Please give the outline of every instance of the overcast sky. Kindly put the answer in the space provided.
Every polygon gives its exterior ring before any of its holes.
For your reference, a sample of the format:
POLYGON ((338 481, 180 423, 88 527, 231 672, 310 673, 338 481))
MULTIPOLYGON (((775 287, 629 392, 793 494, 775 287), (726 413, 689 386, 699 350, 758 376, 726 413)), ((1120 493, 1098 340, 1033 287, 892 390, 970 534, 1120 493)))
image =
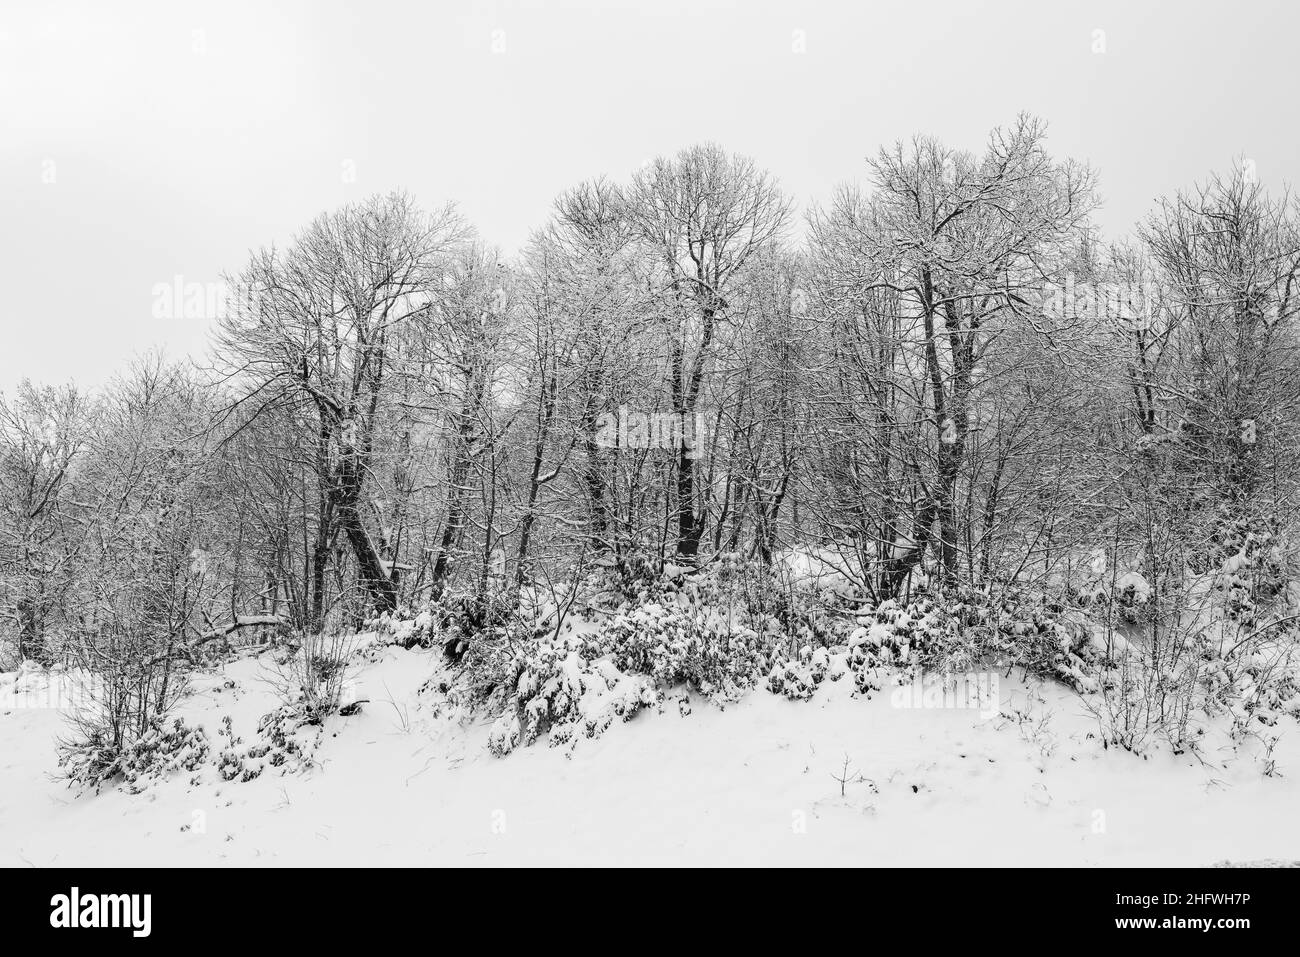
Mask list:
POLYGON ((134 354, 157 345, 177 357, 203 348, 204 320, 154 317, 155 287, 162 282, 210 283, 240 266, 248 248, 285 240, 319 213, 373 192, 405 188, 429 206, 454 199, 485 238, 513 252, 544 219, 557 192, 600 172, 622 179, 648 158, 706 139, 758 158, 802 206, 827 196, 836 182, 863 177, 863 159, 883 144, 924 131, 962 148, 979 149, 989 129, 1028 109, 1049 121, 1052 151, 1094 163, 1106 201, 1099 223, 1112 235, 1128 231, 1156 197, 1248 156, 1268 186, 1300 178, 1295 2, 957 2, 729 3, 663 0, 642 3, 426 2, 83 2, 1 0, 0 28, 0 390, 22 378, 99 385, 134 354))

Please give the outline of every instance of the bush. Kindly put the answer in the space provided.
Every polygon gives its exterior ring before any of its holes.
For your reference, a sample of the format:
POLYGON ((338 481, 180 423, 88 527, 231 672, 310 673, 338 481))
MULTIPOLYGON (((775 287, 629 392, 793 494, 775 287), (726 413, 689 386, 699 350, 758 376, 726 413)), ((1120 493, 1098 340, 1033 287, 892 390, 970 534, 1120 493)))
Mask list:
POLYGON ((763 678, 774 644, 747 627, 735 625, 728 613, 713 606, 668 606, 652 604, 618 615, 594 635, 593 643, 608 654, 620 671, 646 675, 663 688, 681 684, 717 702, 733 701, 763 678))
POLYGON ((501 713, 490 734, 491 749, 502 755, 549 732, 552 746, 598 735, 618 720, 628 720, 644 707, 658 706, 668 688, 682 685, 719 703, 733 700, 766 676, 772 643, 713 607, 697 603, 697 594, 672 583, 663 583, 654 590, 665 600, 616 613, 603 622, 559 637, 549 616, 545 628, 518 615, 469 644, 461 664, 452 700, 470 707, 487 706, 501 713))
POLYGON ((327 635, 306 633, 302 635, 296 648, 289 648, 276 661, 271 680, 283 702, 307 723, 318 724, 337 711, 344 702, 350 656, 356 641, 354 637, 335 634, 327 635))
POLYGON ((779 660, 772 668, 767 677, 766 685, 769 691, 796 700, 809 700, 824 680, 839 681, 847 674, 854 673, 856 689, 862 692, 879 689, 868 676, 867 660, 865 656, 855 655, 844 649, 829 650, 825 648, 818 648, 799 658, 779 660))
POLYGON ((645 676, 624 674, 608 657, 588 659, 581 639, 555 643, 543 642, 530 653, 513 659, 510 672, 502 688, 506 708, 489 731, 489 747, 498 754, 506 754, 521 745, 529 745, 548 730, 552 746, 599 735, 617 720, 628 721, 642 708, 659 704, 660 695, 653 682, 645 676))
POLYGON ((1207 725, 1216 717, 1226 719, 1229 733, 1236 742, 1259 736, 1261 729, 1274 726, 1283 715, 1300 720, 1300 647, 1295 630, 1251 629, 1225 609, 1227 617, 1197 628, 1164 626, 1137 642, 1119 641, 1112 657, 1103 662, 1097 695, 1084 699, 1100 726, 1104 742, 1141 753, 1154 741, 1165 740, 1177 753, 1196 749, 1207 725))
POLYGON ((151 782, 176 771, 197 771, 207 760, 210 750, 209 741, 203 727, 191 727, 180 718, 175 718, 169 724, 161 719, 156 720, 137 738, 125 746, 114 744, 106 727, 91 728, 84 738, 59 743, 59 764, 71 783, 98 791, 104 784, 120 778, 134 794, 144 790, 151 782))
POLYGON ((283 773, 305 769, 314 765, 314 753, 324 732, 318 723, 310 721, 292 705, 285 705, 259 719, 256 741, 245 748, 242 738, 234 735, 230 717, 226 716, 219 734, 226 742, 217 761, 217 771, 224 780, 246 782, 256 779, 268 768, 278 768, 283 773))
POLYGON ((502 755, 549 732, 552 745, 590 737, 650 706, 658 706, 670 688, 686 688, 722 706, 757 686, 793 699, 810 699, 823 682, 851 676, 855 692, 867 695, 879 690, 891 669, 923 667, 961 673, 989 663, 1014 664, 1084 687, 1095 667, 1096 647, 1089 628, 1009 590, 994 598, 980 591, 934 599, 923 594, 906 603, 890 600, 864 609, 862 596, 798 581, 776 569, 756 567, 726 556, 700 572, 671 568, 661 576, 621 574, 612 584, 595 579, 582 584, 589 608, 599 596, 623 597, 617 607, 591 613, 575 612, 568 623, 581 625, 559 637, 551 609, 522 600, 495 626, 465 640, 461 621, 450 624, 450 636, 432 637, 438 617, 385 626, 394 634, 430 633, 430 644, 452 640, 464 644, 454 680, 438 682, 453 707, 486 708, 500 714, 490 734, 490 748, 502 755))
POLYGON ((73 783, 98 788, 109 779, 128 774, 161 739, 169 739, 170 733, 160 730, 167 726, 168 716, 187 690, 187 676, 175 670, 170 660, 149 658, 141 661, 110 645, 110 652, 97 657, 88 654, 77 671, 79 687, 89 700, 78 701, 67 719, 73 734, 59 743, 60 765, 68 768, 68 776, 73 783), (93 662, 94 668, 86 668, 86 662, 93 662))
POLYGON ((16 671, 22 662, 17 642, 0 635, 0 673, 16 671))

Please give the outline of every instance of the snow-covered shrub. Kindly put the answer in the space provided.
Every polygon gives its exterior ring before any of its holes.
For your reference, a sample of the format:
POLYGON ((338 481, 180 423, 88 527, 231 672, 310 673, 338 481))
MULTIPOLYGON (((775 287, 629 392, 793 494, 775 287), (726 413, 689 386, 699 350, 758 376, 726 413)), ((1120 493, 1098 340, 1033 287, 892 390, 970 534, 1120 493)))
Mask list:
POLYGON ((96 659, 84 658, 77 672, 79 699, 66 716, 71 734, 59 742, 60 763, 69 769, 68 777, 76 784, 97 787, 122 772, 133 761, 136 747, 151 747, 172 711, 187 691, 187 676, 175 668, 171 660, 140 659, 108 642, 105 652, 96 659), (94 669, 84 667, 89 660, 94 660, 94 669))
POLYGON ((549 731, 552 746, 600 734, 617 720, 628 721, 642 708, 659 704, 660 696, 652 680, 643 675, 630 675, 620 670, 608 657, 587 658, 582 639, 568 639, 554 644, 545 641, 529 654, 515 659, 503 690, 507 707, 489 731, 489 745, 497 754, 507 754, 518 746, 531 744, 543 733, 549 731))
POLYGON ((70 784, 85 788, 94 788, 97 792, 104 783, 117 776, 120 772, 123 753, 121 746, 113 743, 105 729, 92 729, 84 736, 59 742, 57 746, 58 764, 70 784))
MULTIPOLYGON (((549 732, 552 744, 598 734, 616 720, 631 718, 639 709, 660 703, 671 688, 683 688, 725 706, 756 686, 793 699, 809 699, 824 682, 850 678, 855 691, 868 696, 888 682, 891 671, 916 668, 959 673, 991 666, 1016 666, 1084 688, 1090 686, 1104 648, 1084 618, 1007 588, 997 593, 972 590, 871 604, 845 584, 828 590, 822 577, 796 580, 789 574, 723 556, 699 571, 669 567, 663 575, 635 577, 635 599, 625 599, 628 580, 611 589, 594 580, 579 584, 586 610, 560 627, 554 604, 522 597, 511 615, 473 637, 451 676, 437 681, 452 708, 485 708, 500 715, 491 732, 492 750, 504 754, 549 732), (612 594, 617 606, 599 606, 612 594)), ((564 586, 556 594, 572 595, 564 586)))
POLYGON ((768 691, 793 699, 802 700, 810 699, 825 680, 838 681, 852 673, 856 691, 867 695, 879 689, 874 673, 874 662, 859 650, 855 651, 842 646, 831 649, 821 647, 814 649, 805 648, 798 658, 778 657, 765 680, 768 691))
POLYGON ((675 570, 670 568, 666 570, 655 554, 652 546, 645 545, 624 551, 611 577, 611 584, 625 605, 635 605, 651 600, 662 592, 665 586, 671 579, 675 570))
POLYGON ((190 726, 178 717, 173 719, 169 727, 162 722, 155 723, 126 753, 122 763, 123 776, 133 791, 142 789, 142 782, 158 778, 175 771, 196 772, 207 761, 210 750, 209 738, 203 728, 190 726))
POLYGON ((780 661, 774 665, 767 678, 767 689, 775 694, 783 695, 790 698, 803 700, 811 698, 820 683, 820 677, 808 663, 789 659, 780 661))
POLYGON ((323 731, 319 723, 310 721, 291 705, 285 705, 259 719, 256 740, 250 745, 244 746, 242 738, 235 736, 229 715, 225 717, 219 734, 226 742, 217 760, 217 769, 223 780, 247 782, 256 779, 269 767, 279 768, 283 774, 312 766, 314 753, 319 744, 323 731))
POLYGON ((452 662, 459 662, 481 635, 490 634, 519 620, 518 595, 509 589, 497 588, 484 592, 472 588, 450 590, 432 610, 437 629, 437 633, 445 655, 452 662))
POLYGON ((1225 517, 1221 524, 1221 536, 1215 539, 1210 572, 1213 577, 1212 583, 1226 612, 1233 619, 1250 626, 1258 621, 1260 605, 1278 596, 1284 590, 1288 577, 1286 556, 1275 535, 1261 523, 1252 523, 1242 517, 1231 521, 1225 517))
POLYGON ((888 668, 921 666, 931 671, 961 673, 988 667, 1018 666, 1035 675, 1057 678, 1077 688, 1090 686, 1099 650, 1093 629, 1081 615, 1073 615, 1009 588, 996 593, 965 589, 939 597, 919 596, 906 603, 891 599, 861 613, 847 640, 849 648, 872 664, 888 668))
POLYGON ((349 659, 356 643, 355 636, 305 633, 301 636, 297 648, 287 648, 277 657, 272 659, 274 666, 271 680, 283 702, 309 723, 318 724, 342 706, 348 677, 349 659))
POLYGON ((590 623, 578 615, 579 626, 561 636, 557 617, 550 613, 531 623, 517 614, 503 626, 477 637, 463 658, 451 699, 470 706, 487 706, 501 713, 491 733, 491 748, 502 754, 547 732, 553 745, 599 734, 617 720, 627 720, 644 707, 657 706, 668 689, 680 685, 720 703, 733 699, 765 679, 777 639, 737 623, 733 614, 703 601, 697 584, 678 580, 645 585, 645 595, 656 594, 662 601, 624 608, 590 623))
POLYGON ((261 717, 257 729, 257 742, 249 748, 247 758, 252 761, 263 760, 265 766, 277 767, 287 771, 296 770, 311 766, 314 753, 323 735, 323 729, 319 723, 306 718, 291 707, 282 707, 261 717))
MULTIPOLYGON (((1261 726, 1272 727, 1283 717, 1300 720, 1300 639, 1294 630, 1275 635, 1266 641, 1251 641, 1252 636, 1264 636, 1256 629, 1238 640, 1224 652, 1222 641, 1205 642, 1197 678, 1206 695, 1205 711, 1226 713, 1231 719, 1234 735, 1239 738, 1247 736, 1261 726)), ((1242 634, 1239 625, 1233 632, 1234 636, 1242 634)))
POLYGON ((417 612, 407 609, 402 609, 397 612, 384 615, 380 618, 366 623, 367 627, 387 636, 391 643, 406 648, 431 646, 435 639, 437 628, 437 622, 434 612, 428 609, 417 612))
POLYGON ((93 731, 89 737, 59 743, 59 764, 70 782, 81 787, 92 787, 97 791, 106 783, 120 777, 131 792, 138 793, 153 781, 175 771, 197 771, 207 760, 211 745, 203 728, 189 726, 180 718, 174 718, 169 724, 159 719, 125 747, 114 746, 104 730, 93 731))
POLYGON ((1152 604, 1153 588, 1148 578, 1140 569, 1141 562, 1135 559, 1117 560, 1103 548, 1093 550, 1089 561, 1068 584, 1067 592, 1077 605, 1098 615, 1108 615, 1112 609, 1122 620, 1130 622, 1149 621, 1156 617, 1156 610, 1152 604))
POLYGON ((361 635, 303 635, 298 647, 283 647, 272 657, 271 682, 283 702, 279 707, 259 720, 255 739, 247 746, 234 733, 228 715, 218 733, 224 742, 217 760, 218 771, 225 780, 250 781, 261 775, 268 766, 288 771, 310 766, 315 749, 323 733, 323 724, 329 716, 339 712, 348 713, 349 672, 355 659, 384 644, 376 632, 369 632, 361 635))
POLYGON ((705 696, 720 701, 733 700, 763 679, 772 645, 749 628, 734 624, 729 613, 713 606, 671 605, 650 604, 616 616, 595 635, 595 643, 608 653, 621 671, 647 675, 662 687, 685 685, 705 696))
POLYGON ((903 663, 941 654, 954 643, 959 631, 959 620, 952 611, 925 598, 920 598, 905 605, 893 599, 886 600, 858 618, 858 626, 849 637, 849 647, 868 646, 884 664, 903 663))
POLYGON ((0 636, 0 673, 16 671, 20 665, 22 660, 17 642, 4 636, 0 636))
POLYGON ((1164 740, 1177 751, 1193 749, 1214 718, 1226 719, 1231 736, 1239 742, 1276 723, 1283 716, 1300 720, 1300 645, 1294 630, 1250 628, 1219 609, 1221 617, 1204 624, 1167 622, 1138 641, 1120 641, 1100 672, 1097 693, 1083 699, 1098 721, 1104 741, 1139 753, 1155 741, 1164 740))

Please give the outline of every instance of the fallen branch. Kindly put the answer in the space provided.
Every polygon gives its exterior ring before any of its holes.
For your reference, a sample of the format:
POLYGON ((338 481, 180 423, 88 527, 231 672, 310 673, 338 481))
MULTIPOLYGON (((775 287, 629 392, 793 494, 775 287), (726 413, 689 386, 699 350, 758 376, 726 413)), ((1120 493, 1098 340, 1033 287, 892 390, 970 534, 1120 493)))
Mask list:
POLYGON ((271 626, 283 626, 287 624, 286 620, 280 616, 268 615, 261 616, 245 616, 239 617, 222 627, 203 633, 194 644, 201 644, 224 637, 246 627, 271 626))
POLYGON ((281 616, 248 616, 238 617, 228 624, 201 634, 197 639, 149 660, 144 664, 150 667, 172 658, 187 657, 197 648, 209 642, 224 638, 243 628, 265 626, 283 626, 288 623, 281 616))

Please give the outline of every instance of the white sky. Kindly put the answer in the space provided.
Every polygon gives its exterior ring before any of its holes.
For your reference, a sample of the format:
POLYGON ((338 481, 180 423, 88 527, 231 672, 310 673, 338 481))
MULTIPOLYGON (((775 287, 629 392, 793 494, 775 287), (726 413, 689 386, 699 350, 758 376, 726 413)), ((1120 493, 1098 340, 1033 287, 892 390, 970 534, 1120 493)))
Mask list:
POLYGON ((1049 121, 1053 151, 1095 164, 1107 203, 1099 220, 1110 235, 1127 231, 1156 197, 1248 156, 1269 186, 1300 178, 1299 70, 1294 59, 1300 6, 1292 2, 953 2, 733 3, 667 0, 609 3, 438 0, 434 2, 245 2, 0 0, 0 390, 22 378, 99 385, 134 354, 157 345, 178 356, 203 348, 203 320, 152 316, 156 283, 209 282, 240 266, 249 247, 284 241, 319 213, 373 192, 404 188, 430 206, 453 198, 486 238, 512 252, 544 218, 557 192, 600 172, 622 179, 649 157, 706 139, 751 155, 774 173, 800 204, 827 197, 836 182, 863 177, 863 158, 885 143, 926 131, 962 148, 979 149, 989 129, 1028 109, 1049 121), (1093 53, 1095 30, 1104 30, 1105 53, 1093 53), (806 53, 795 53, 795 31, 803 31, 806 53))

